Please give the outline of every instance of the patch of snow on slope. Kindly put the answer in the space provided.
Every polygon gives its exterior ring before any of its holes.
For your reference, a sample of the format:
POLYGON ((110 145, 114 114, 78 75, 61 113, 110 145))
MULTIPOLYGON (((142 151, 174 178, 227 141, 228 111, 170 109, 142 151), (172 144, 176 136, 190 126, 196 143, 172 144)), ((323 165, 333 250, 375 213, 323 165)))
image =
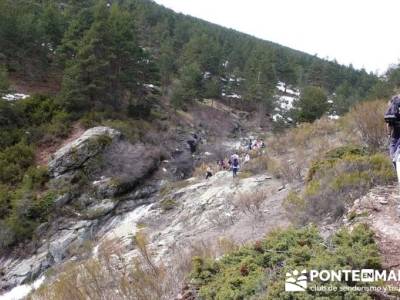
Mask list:
POLYGON ((240 99, 243 97, 240 95, 236 94, 232 94, 230 95, 226 95, 226 97, 236 99, 240 99))
POLYGON ((328 115, 329 119, 336 120, 340 118, 340 116, 338 115, 332 114, 334 115, 329 115, 329 117, 328 115))
POLYGON ((7 94, 2 97, 3 100, 12 101, 23 99, 25 99, 29 97, 30 96, 25 94, 19 93, 15 93, 13 94, 7 94))
POLYGON ((279 81, 277 84, 276 88, 281 92, 283 93, 290 94, 295 96, 299 96, 300 95, 300 91, 297 89, 293 88, 289 88, 287 84, 286 86, 286 83, 279 81))
POLYGON ((297 99, 296 97, 290 96, 280 96, 278 101, 280 105, 280 108, 287 111, 293 108, 293 104, 297 99))
POLYGON ((284 120, 288 122, 292 121, 289 117, 285 117, 286 113, 292 109, 294 105, 294 102, 298 100, 300 95, 300 91, 295 88, 289 88, 286 83, 279 81, 276 86, 277 92, 275 98, 277 105, 275 109, 275 114, 272 115, 272 117, 275 122, 279 120, 284 120))

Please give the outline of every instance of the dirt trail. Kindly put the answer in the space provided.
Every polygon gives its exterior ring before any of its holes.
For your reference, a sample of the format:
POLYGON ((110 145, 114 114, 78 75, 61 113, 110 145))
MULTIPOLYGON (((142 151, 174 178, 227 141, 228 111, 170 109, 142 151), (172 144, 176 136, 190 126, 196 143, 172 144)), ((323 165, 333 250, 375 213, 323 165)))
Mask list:
POLYGON ((55 153, 58 149, 60 149, 65 145, 80 137, 85 131, 85 130, 80 123, 75 123, 74 125, 73 123, 69 136, 64 140, 60 141, 56 141, 50 144, 45 144, 39 145, 37 150, 36 153, 36 157, 35 159, 36 165, 43 166, 47 165, 47 164, 50 159, 51 155, 55 153))

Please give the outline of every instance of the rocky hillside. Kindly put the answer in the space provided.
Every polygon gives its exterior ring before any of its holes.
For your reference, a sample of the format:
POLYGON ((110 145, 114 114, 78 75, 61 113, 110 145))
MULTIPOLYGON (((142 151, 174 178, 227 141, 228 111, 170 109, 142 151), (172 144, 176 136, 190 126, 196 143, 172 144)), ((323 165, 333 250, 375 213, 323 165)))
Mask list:
MULTIPOLYGON (((343 264, 342 254, 353 268, 371 268, 388 269, 397 267, 397 188, 393 185, 394 175, 391 164, 383 154, 372 148, 373 143, 362 145, 357 133, 349 136, 347 132, 360 133, 357 123, 347 122, 355 117, 349 115, 340 120, 325 119, 276 135, 265 135, 267 147, 247 152, 247 140, 263 134, 263 130, 241 130, 241 137, 209 139, 204 134, 182 133, 170 158, 143 143, 132 143, 119 131, 110 127, 93 127, 60 148, 50 156, 47 167, 49 176, 44 186, 50 202, 45 221, 35 228, 31 238, 12 251, 3 253, 0 259, 1 283, 4 299, 25 297, 33 288, 39 288, 31 295, 31 299, 79 298, 82 293, 91 297, 153 299, 195 299, 199 296, 214 300, 214 295, 228 299, 255 295, 279 298, 285 297, 281 284, 282 272, 294 264, 313 265, 323 263, 320 257, 331 256, 334 264, 343 264), (238 178, 233 178, 230 171, 218 169, 215 159, 228 156, 234 152, 250 154, 250 160, 244 163, 243 154, 238 178), (318 249, 317 253, 296 262, 289 260, 291 256, 270 256, 260 265, 259 254, 280 252, 281 247, 292 253, 306 253, 318 249), (185 170, 194 170, 193 177, 181 180, 178 175, 185 170), (367 260, 359 260, 352 248, 366 253, 367 260), (205 163, 212 168, 213 176, 205 180, 205 163), (226 289, 231 280, 238 280, 237 286, 228 293, 226 289), (267 269, 274 273, 269 281, 265 279, 267 269), (300 225, 308 225, 300 229, 292 229, 300 225)), ((380 101, 363 104, 358 108, 379 114, 380 101)), ((245 114, 236 119, 239 125, 248 118, 245 114)), ((216 103, 220 110, 228 109, 223 105, 216 103)), ((392 297, 387 293, 379 296, 392 297)))
MULTIPOLYGON (((317 297, 334 298, 337 294, 309 291, 299 296, 284 291, 286 274, 301 268, 343 268, 387 270, 398 267, 398 220, 396 176, 386 151, 386 129, 381 117, 387 105, 387 97, 400 86, 399 68, 392 68, 383 78, 342 65, 174 12, 148 0, 91 1, 18 0, 0 2, 0 299, 183 299, 312 299, 317 297), (232 154, 238 154, 239 175, 234 177, 227 164, 234 161, 232 154)), ((340 295, 347 299, 390 299, 399 295, 394 292, 371 292, 349 291, 340 295)), ((337 285, 348 288, 356 285, 350 279, 337 285)))
MULTIPOLYGON (((56 192, 49 221, 41 224, 34 232, 35 238, 25 253, 11 253, 2 257, 0 263, 3 276, 1 282, 3 289, 26 283, 42 275, 50 268, 54 268, 78 257, 77 253, 89 240, 96 250, 111 239, 123 253, 131 257, 137 255, 137 249, 131 244, 138 230, 145 232, 149 240, 149 248, 153 250, 157 260, 171 266, 180 251, 186 251, 198 243, 211 243, 222 236, 239 244, 262 237, 268 229, 287 226, 289 222, 286 218, 282 208, 282 202, 288 191, 281 181, 273 178, 269 173, 233 179, 230 171, 219 171, 206 181, 203 176, 177 182, 161 179, 157 172, 176 173, 174 163, 160 160, 160 154, 139 144, 133 145, 126 141, 119 131, 106 127, 95 127, 83 133, 80 137, 59 149, 52 157, 48 164, 50 179, 47 186, 56 192)), ((191 152, 190 143, 185 142, 177 153, 191 152)), ((194 137, 188 137, 189 142, 194 137)))

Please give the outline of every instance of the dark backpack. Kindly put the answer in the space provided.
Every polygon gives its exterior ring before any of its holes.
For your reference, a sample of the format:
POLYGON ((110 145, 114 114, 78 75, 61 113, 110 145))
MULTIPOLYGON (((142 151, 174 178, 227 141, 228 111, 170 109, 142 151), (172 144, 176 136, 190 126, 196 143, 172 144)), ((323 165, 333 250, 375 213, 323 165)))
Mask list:
POLYGON ((239 163, 237 158, 236 157, 233 161, 233 166, 236 167, 240 164, 239 163))
POLYGON ((392 98, 390 102, 390 105, 384 116, 385 121, 390 124, 392 125, 393 124, 400 122, 400 95, 397 95, 392 98))

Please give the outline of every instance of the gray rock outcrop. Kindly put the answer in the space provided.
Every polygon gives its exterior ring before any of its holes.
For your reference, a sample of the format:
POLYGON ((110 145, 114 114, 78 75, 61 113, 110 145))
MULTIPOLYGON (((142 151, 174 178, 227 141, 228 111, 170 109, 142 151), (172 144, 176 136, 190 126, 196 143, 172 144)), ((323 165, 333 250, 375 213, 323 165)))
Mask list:
POLYGON ((84 164, 104 150, 104 149, 115 141, 121 139, 121 133, 118 131, 108 127, 95 127, 86 131, 82 136, 61 148, 55 153, 53 158, 48 165, 50 174, 55 178, 72 170, 81 168, 84 164))

